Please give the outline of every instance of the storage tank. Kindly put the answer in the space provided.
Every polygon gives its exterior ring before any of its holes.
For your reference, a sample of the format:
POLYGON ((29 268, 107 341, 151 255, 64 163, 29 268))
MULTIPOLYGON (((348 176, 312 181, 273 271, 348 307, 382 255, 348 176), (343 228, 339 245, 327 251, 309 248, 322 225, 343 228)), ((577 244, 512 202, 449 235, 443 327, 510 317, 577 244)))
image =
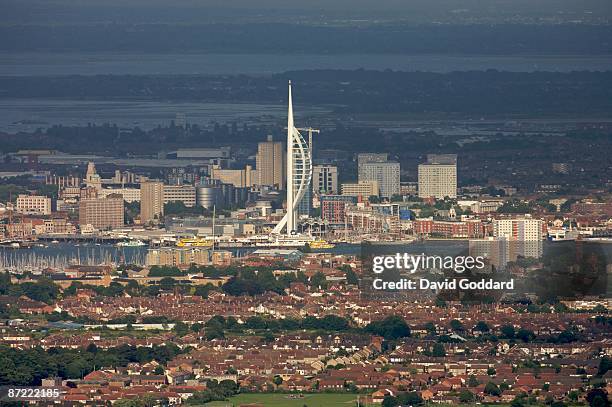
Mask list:
POLYGON ((218 210, 220 205, 219 205, 221 201, 220 197, 221 195, 219 187, 216 186, 206 185, 196 187, 196 202, 198 206, 201 206, 207 209, 212 210, 216 204, 218 210))

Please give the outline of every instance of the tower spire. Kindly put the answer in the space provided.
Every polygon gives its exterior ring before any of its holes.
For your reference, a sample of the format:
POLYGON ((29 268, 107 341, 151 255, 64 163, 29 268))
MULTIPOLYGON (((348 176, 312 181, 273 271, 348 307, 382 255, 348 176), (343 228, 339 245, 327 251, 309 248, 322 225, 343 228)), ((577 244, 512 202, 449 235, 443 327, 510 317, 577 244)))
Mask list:
POLYGON ((294 168, 293 162, 294 156, 294 144, 293 140, 294 124, 292 100, 292 94, 291 79, 288 82, 288 111, 287 134, 287 215, 287 221, 286 230, 289 235, 295 228, 295 221, 294 196, 295 192, 294 181, 294 176, 293 172, 294 168))
POLYGON ((287 210, 285 215, 272 231, 275 234, 280 234, 284 228, 287 234, 292 234, 297 232, 298 206, 310 185, 312 176, 312 157, 310 151, 310 145, 304 139, 294 124, 291 83, 289 80, 288 85, 288 103, 286 169, 287 184, 287 210))

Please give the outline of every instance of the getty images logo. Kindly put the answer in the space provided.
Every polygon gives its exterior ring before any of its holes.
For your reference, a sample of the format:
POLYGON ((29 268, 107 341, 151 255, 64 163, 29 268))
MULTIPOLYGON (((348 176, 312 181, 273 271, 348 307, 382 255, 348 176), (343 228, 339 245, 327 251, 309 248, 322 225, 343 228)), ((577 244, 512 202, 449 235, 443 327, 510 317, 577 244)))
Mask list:
POLYGON ((395 270, 406 271, 410 273, 415 273, 420 270, 429 270, 436 269, 440 270, 447 269, 451 269, 458 273, 462 273, 468 269, 483 269, 485 266, 484 257, 480 256, 475 257, 471 256, 450 256, 426 255, 423 253, 416 255, 405 253, 396 253, 393 255, 381 255, 372 257, 372 271, 376 274, 380 274, 387 270, 395 270))

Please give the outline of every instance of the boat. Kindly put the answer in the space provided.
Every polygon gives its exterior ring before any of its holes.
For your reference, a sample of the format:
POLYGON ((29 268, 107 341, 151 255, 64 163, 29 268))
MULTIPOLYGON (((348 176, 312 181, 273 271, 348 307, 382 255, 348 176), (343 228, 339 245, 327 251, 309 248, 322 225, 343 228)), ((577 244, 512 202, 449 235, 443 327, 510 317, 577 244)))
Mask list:
POLYGON ((179 240, 176 244, 177 247, 212 247, 213 245, 213 241, 208 239, 199 238, 195 237, 197 238, 183 238, 179 240))
POLYGON ((306 235, 294 234, 296 235, 275 235, 267 236, 263 239, 255 237, 251 240, 253 245, 257 247, 284 248, 298 248, 303 247, 311 243, 315 240, 312 236, 306 235))
POLYGON ((140 240, 130 240, 128 241, 123 241, 119 242, 114 246, 119 247, 140 247, 148 245, 144 242, 140 240))
POLYGON ((326 241, 321 239, 317 239, 309 243, 308 244, 311 249, 331 249, 335 247, 335 244, 326 241))

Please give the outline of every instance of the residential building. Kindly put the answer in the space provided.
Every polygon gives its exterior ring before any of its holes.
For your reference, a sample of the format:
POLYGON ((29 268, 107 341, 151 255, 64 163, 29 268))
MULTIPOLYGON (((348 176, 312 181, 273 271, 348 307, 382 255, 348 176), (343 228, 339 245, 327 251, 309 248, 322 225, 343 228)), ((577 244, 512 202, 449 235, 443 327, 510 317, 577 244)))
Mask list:
POLYGON ((253 171, 252 167, 248 164, 243 170, 235 169, 221 169, 219 166, 213 165, 210 170, 210 175, 211 179, 219 181, 226 184, 231 184, 237 187, 249 187, 253 185, 253 171))
POLYGON ((485 225, 478 219, 474 219, 462 221, 451 221, 433 220, 433 218, 423 218, 414 220, 413 225, 414 233, 418 235, 429 235, 447 238, 480 238, 485 236, 485 225))
POLYGON ((123 227, 124 223, 124 201, 122 195, 112 194, 104 198, 97 198, 81 200, 79 203, 79 223, 82 229, 85 225, 90 225, 97 229, 111 229, 123 227))
POLYGON ((171 202, 181 202, 187 207, 194 207, 196 204, 196 188, 191 185, 163 185, 163 203, 165 204, 171 202))
POLYGON ((338 169, 336 166, 328 165, 315 165, 313 168, 312 189, 314 194, 338 194, 338 169))
POLYGON ((356 197, 341 195, 323 195, 320 197, 321 209, 321 218, 331 224, 343 224, 345 221, 345 217, 347 205, 355 204, 357 201, 356 197))
POLYGON ((379 190, 377 181, 363 181, 356 183, 342 183, 341 188, 342 195, 361 197, 367 198, 371 196, 379 196, 379 190))
POLYGON ((258 151, 256 157, 256 166, 258 179, 256 181, 257 185, 263 185, 274 186, 280 189, 284 189, 286 178, 284 151, 282 142, 274 141, 272 136, 268 135, 267 141, 258 143, 258 151))
POLYGON ((455 154, 430 154, 427 158, 427 162, 418 166, 418 196, 421 198, 430 198, 443 199, 446 197, 453 198, 457 198, 457 159, 455 154))
POLYGON ((158 219, 163 215, 164 195, 164 184, 159 181, 146 181, 141 183, 141 202, 140 215, 142 223, 150 222, 158 219))
POLYGON ((384 162, 388 161, 388 153, 360 153, 357 155, 358 175, 358 179, 364 179, 363 165, 367 163, 384 162))
POLYGON ((508 262, 517 261, 518 249, 517 241, 513 239, 509 239, 505 237, 488 237, 480 239, 469 239, 469 255, 475 257, 482 257, 497 270, 504 270, 508 262))
POLYGON ((29 195, 21 194, 17 196, 16 205, 16 212, 23 214, 50 215, 52 211, 52 203, 50 197, 35 195, 29 195))
POLYGON ((380 196, 386 198, 390 198, 394 195, 400 195, 400 164, 397 162, 388 161, 386 162, 367 162, 362 165, 361 173, 359 178, 359 182, 366 181, 376 181, 378 185, 380 196))
POLYGON ((543 253, 543 240, 546 235, 546 225, 544 221, 539 219, 525 218, 516 218, 512 219, 497 219, 493 221, 493 237, 503 237, 518 241, 520 246, 517 250, 523 257, 529 257, 540 258, 543 253))

